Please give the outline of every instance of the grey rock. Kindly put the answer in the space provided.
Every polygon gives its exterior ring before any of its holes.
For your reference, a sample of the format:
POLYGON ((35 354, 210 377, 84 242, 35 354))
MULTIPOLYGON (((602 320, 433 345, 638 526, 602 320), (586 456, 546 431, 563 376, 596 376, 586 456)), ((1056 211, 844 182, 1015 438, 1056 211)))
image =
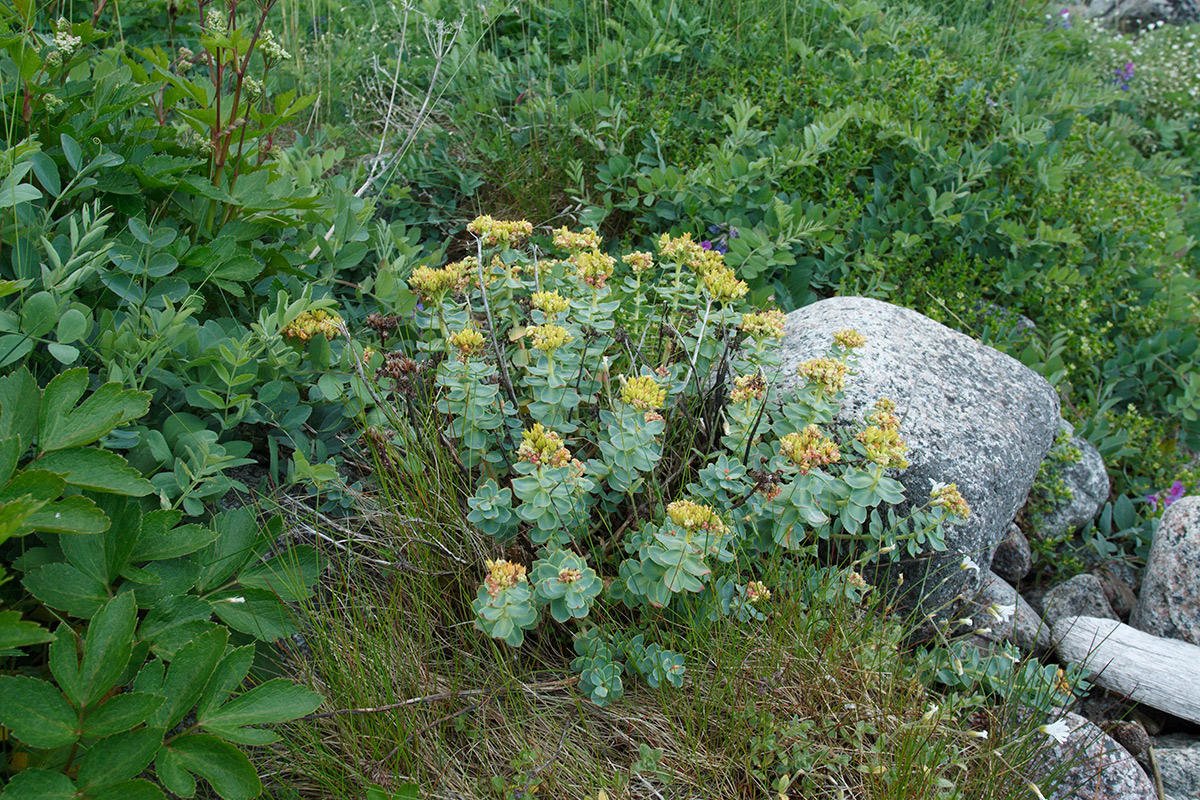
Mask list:
POLYGON ((1059 774, 1056 789, 1044 795, 1050 800, 1156 800, 1157 795, 1152 782, 1128 751, 1090 722, 1077 714, 1069 713, 1063 717, 1071 733, 1063 744, 1049 738, 1032 760, 1029 770, 1030 779, 1036 783, 1046 780, 1048 775, 1059 774))
POLYGON ((924 503, 934 482, 955 483, 973 510, 968 521, 946 528, 947 553, 900 561, 889 577, 902 574, 909 607, 917 604, 926 613, 942 610, 978 591, 983 576, 959 566, 966 555, 979 564, 990 565, 992 553, 1025 500, 1039 466, 1050 449, 1061 417, 1057 394, 1043 378, 1014 359, 910 310, 865 297, 840 297, 825 300, 789 313, 782 350, 781 392, 795 388, 801 379, 795 373, 800 363, 827 353, 835 331, 853 327, 866 337, 866 344, 857 350, 857 374, 848 379, 838 422, 858 427, 879 397, 895 400, 911 466, 899 475, 911 502, 924 503))
POLYGON ((1010 583, 1017 583, 1028 574, 1032 565, 1032 552, 1028 540, 1018 526, 1014 523, 1009 526, 1007 535, 997 546, 992 558, 991 571, 1010 583))
POLYGON ((1087 7, 1086 15, 1125 30, 1136 30, 1158 21, 1176 24, 1184 24, 1200 20, 1200 3, 1195 0, 1091 0, 1087 7))
POLYGON ((1182 640, 1200 646, 1200 496, 1183 497, 1168 507, 1161 518, 1153 540, 1140 593, 1130 618, 1130 625, 1155 635, 1182 640))
POLYGON ((1162 780, 1165 796, 1170 800, 1193 800, 1200 797, 1200 738, 1180 735, 1160 737, 1155 740, 1155 757, 1162 780))
POLYGON ((972 619, 978 628, 991 631, 979 635, 986 641, 997 643, 1004 641, 1012 642, 1024 653, 1048 653, 1053 646, 1049 626, 1044 624, 1041 617, 1017 592, 1009 583, 994 573, 988 573, 980 591, 972 602, 971 609, 972 619))
POLYGON ((1043 616, 1048 626, 1053 626, 1058 620, 1073 616, 1085 616, 1119 620, 1107 601, 1100 579, 1089 573, 1082 573, 1056 586, 1045 596, 1043 616))
MULTIPOLYGON (((1101 511, 1109 496, 1111 484, 1104 462, 1097 449, 1085 439, 1071 435, 1068 445, 1080 454, 1078 461, 1064 461, 1048 460, 1045 466, 1051 480, 1060 480, 1066 496, 1046 499, 1050 504, 1049 509, 1030 513, 1027 508, 1026 518, 1032 527, 1032 534, 1040 539, 1056 538, 1079 529, 1091 523, 1101 511)), ((1070 431, 1069 425, 1063 421, 1063 429, 1070 431)))
POLYGON ((1152 744, 1151 738, 1143 726, 1135 720, 1119 720, 1103 726, 1107 734, 1114 738, 1122 747, 1142 763, 1147 763, 1148 751, 1152 744))

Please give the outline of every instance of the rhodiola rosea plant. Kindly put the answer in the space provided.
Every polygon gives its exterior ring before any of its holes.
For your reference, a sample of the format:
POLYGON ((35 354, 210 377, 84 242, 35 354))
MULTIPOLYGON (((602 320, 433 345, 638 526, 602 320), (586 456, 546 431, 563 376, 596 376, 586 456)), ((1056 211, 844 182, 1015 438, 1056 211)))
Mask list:
MULTIPOLYGON (((478 629, 517 648, 535 631, 539 638, 570 635, 582 692, 602 705, 622 695, 622 674, 631 669, 652 685, 683 685, 684 657, 654 642, 648 622, 654 617, 763 619, 772 593, 814 585, 858 599, 871 590, 853 566, 944 548, 943 528, 969 512, 954 486, 942 487, 902 515, 893 508, 905 500, 902 486, 890 473, 907 465, 895 404, 882 397, 855 429, 835 424, 838 400, 864 338, 853 329, 837 333, 826 356, 800 365, 805 384, 785 397, 779 389, 783 312, 752 309, 743 302, 748 289, 719 254, 686 236, 662 235, 656 251, 609 255, 594 230, 554 232, 557 259, 522 247, 533 231, 529 223, 480 218, 472 223, 476 254, 439 268, 418 267, 407 281, 422 300, 405 351, 364 352, 364 363, 374 367, 382 395, 369 437, 375 442, 419 443, 422 414, 434 408, 442 442, 457 458, 467 521, 505 547, 504 558, 489 559, 473 605, 478 629), (769 587, 764 565, 769 559, 786 564, 769 587)), ((413 461, 395 450, 386 462, 401 470, 413 461)))

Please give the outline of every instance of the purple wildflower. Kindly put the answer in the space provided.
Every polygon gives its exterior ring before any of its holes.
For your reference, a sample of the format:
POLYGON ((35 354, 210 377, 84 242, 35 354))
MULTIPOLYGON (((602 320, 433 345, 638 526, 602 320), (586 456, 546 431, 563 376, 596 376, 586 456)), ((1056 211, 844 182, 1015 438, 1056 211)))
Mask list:
POLYGON ((1185 493, 1185 488, 1181 481, 1175 480, 1169 490, 1162 492, 1157 492, 1146 497, 1146 501, 1150 504, 1153 510, 1157 511, 1160 499, 1164 509, 1183 497, 1185 493))
POLYGON ((1120 90, 1124 91, 1128 91, 1130 87, 1130 83, 1133 79, 1135 72, 1135 65, 1131 60, 1122 67, 1115 70, 1115 76, 1114 81, 1120 90))

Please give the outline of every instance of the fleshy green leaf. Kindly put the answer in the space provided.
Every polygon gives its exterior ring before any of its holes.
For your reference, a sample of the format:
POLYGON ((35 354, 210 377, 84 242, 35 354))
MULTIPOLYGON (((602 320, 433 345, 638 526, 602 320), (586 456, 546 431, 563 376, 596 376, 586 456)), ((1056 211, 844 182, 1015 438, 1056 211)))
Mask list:
POLYGON ((180 737, 167 746, 182 769, 192 772, 206 779, 223 800, 251 800, 261 792, 261 784, 253 766, 244 754, 236 747, 213 736, 205 734, 191 734, 180 737))
POLYGON ((0 676, 0 723, 10 729, 15 737, 31 747, 48 749, 67 745, 77 740, 76 726, 78 721, 78 715, 59 690, 48 682, 25 676, 0 676))
POLYGON ((88 447, 56 451, 37 459, 31 466, 64 475, 68 484, 75 487, 138 497, 144 496, 154 491, 154 486, 134 469, 130 467, 125 459, 116 453, 95 448, 88 447))
POLYGON ((93 744, 81 761, 76 783, 83 790, 104 788, 132 779, 149 765, 162 745, 163 737, 162 731, 150 728, 145 728, 135 731, 129 731, 112 735, 93 744))

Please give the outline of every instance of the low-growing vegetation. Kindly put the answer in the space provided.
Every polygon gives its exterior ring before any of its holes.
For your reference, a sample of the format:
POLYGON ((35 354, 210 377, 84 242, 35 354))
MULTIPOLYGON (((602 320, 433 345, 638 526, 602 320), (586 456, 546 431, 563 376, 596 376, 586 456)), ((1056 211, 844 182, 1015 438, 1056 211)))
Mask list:
MULTIPOLYGON (((227 0, 68 3, 7 0, 0 10, 0 797, 307 797, 1028 797, 1050 792, 1057 776, 1031 773, 1045 712, 1085 690, 1078 677, 1004 647, 984 656, 960 641, 973 625, 951 620, 919 642, 896 587, 881 578, 895 558, 944 550, 943 530, 971 513, 953 485, 907 499, 896 475, 908 464, 894 404, 885 397, 853 428, 833 422, 862 337, 847 328, 796 376, 779 374, 783 312, 834 294, 863 294, 911 307, 1015 356, 1057 388, 1067 420, 1102 453, 1115 483, 1108 507, 1080 540, 1041 543, 1038 574, 1070 574, 1085 558, 1139 564, 1165 502, 1200 484, 1200 255, 1200 123, 1195 28, 1156 27, 1117 36, 1070 10, 1021 4, 874 0, 481 3, 365 3, 227 0)), ((1058 489, 1039 483, 1029 516, 1058 489)))

